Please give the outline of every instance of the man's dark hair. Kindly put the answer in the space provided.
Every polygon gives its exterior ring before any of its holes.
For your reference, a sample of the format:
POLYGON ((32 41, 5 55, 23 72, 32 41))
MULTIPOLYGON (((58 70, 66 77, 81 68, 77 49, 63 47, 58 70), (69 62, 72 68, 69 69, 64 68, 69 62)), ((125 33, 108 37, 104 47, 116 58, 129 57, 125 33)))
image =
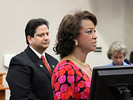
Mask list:
POLYGON ((32 19, 28 22, 26 26, 25 31, 26 41, 28 45, 29 43, 27 39, 28 34, 29 36, 34 37, 34 35, 38 26, 45 25, 48 27, 49 30, 49 26, 48 23, 49 25, 48 21, 42 18, 37 18, 39 19, 32 19))

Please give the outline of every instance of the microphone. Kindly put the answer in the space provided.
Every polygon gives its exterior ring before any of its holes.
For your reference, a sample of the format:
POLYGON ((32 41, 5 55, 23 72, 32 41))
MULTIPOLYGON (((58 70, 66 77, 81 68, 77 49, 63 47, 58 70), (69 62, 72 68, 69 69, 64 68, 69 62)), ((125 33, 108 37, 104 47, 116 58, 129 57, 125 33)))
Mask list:
POLYGON ((125 62, 130 65, 131 65, 131 62, 125 58, 124 61, 125 62))

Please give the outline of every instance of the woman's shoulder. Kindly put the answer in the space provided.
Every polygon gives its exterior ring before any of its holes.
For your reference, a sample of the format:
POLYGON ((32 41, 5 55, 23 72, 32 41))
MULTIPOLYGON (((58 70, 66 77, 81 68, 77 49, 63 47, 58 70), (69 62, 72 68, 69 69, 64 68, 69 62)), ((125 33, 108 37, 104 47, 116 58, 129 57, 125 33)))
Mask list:
POLYGON ((68 73, 73 73, 73 75, 76 69, 75 65, 74 64, 74 63, 69 60, 63 60, 59 62, 56 66, 53 73, 54 75, 56 73, 57 74, 61 73, 59 74, 63 75, 67 72, 68 73))
POLYGON ((69 60, 63 60, 59 62, 56 66, 57 69, 61 69, 65 68, 65 69, 69 67, 69 68, 72 67, 70 68, 74 67, 74 63, 69 60))
POLYGON ((74 63, 72 61, 68 60, 63 60, 61 61, 56 65, 61 67, 65 66, 69 66, 67 65, 71 66, 74 66, 74 63))

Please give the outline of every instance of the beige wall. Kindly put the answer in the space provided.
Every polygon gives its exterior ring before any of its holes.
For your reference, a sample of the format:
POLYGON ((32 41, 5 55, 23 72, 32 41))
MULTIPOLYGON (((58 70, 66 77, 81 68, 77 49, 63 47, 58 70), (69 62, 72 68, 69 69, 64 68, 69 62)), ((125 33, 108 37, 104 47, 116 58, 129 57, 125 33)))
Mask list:
MULTIPOLYGON (((15 54, 19 53, 25 49, 27 45, 26 46, 24 31, 25 26, 28 21, 32 18, 36 18, 40 17, 45 18, 50 22, 50 31, 51 43, 48 49, 47 48, 47 52, 51 54, 55 57, 59 59, 57 55, 52 51, 52 49, 54 45, 57 31, 58 27, 59 24, 64 15, 74 10, 89 10, 97 16, 98 20, 97 32, 98 38, 98 46, 102 46, 102 51, 101 53, 97 53, 93 52, 89 54, 88 53, 87 62, 92 67, 107 64, 111 62, 106 56, 106 53, 108 49, 108 47, 113 41, 118 40, 123 41, 126 45, 128 49, 128 53, 127 57, 129 60, 129 54, 131 50, 133 50, 133 46, 132 39, 133 35, 132 30, 133 22, 132 17, 133 19, 133 5, 132 7, 133 1, 131 0, 0 0, 0 47, 1 45, 0 52, 0 72, 7 72, 8 68, 4 68, 4 62, 3 58, 5 54, 15 54)), ((7 91, 7 100, 8 100, 9 96, 9 91, 7 91)), ((4 80, 4 84, 7 85, 5 79, 4 80)))
MULTIPOLYGON (((123 41, 127 48, 128 52, 128 53, 126 57, 128 60, 129 58, 130 53, 133 49, 133 41, 132 43, 133 33, 132 31, 133 27, 133 15, 132 10, 133 12, 133 5, 132 7, 133 1, 131 0, 89 0, 89 4, 92 12, 94 12, 97 16, 98 20, 98 24, 97 28, 100 36, 98 37, 100 38, 99 43, 102 45, 103 49, 103 53, 102 51, 103 56, 101 56, 97 55, 97 62, 93 61, 95 62, 91 65, 94 65, 95 67, 95 64, 101 65, 108 62, 112 62, 111 61, 107 59, 106 54, 109 46, 112 42, 117 40, 122 41, 123 41)), ((93 54, 92 56, 94 57, 93 54)))

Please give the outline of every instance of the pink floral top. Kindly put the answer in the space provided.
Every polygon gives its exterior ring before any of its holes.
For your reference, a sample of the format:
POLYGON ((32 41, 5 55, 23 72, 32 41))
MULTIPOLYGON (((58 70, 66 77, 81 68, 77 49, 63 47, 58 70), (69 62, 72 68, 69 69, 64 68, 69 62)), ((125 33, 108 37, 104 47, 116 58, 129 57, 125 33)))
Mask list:
MULTIPOLYGON (((52 86, 54 98, 54 100, 81 100, 85 99, 83 100, 88 100, 90 88, 91 80, 91 78, 77 66, 72 62, 69 60, 64 60, 57 64, 57 65, 54 70, 52 77, 52 86)), ((88 67, 90 67, 89 64, 88 67)))

